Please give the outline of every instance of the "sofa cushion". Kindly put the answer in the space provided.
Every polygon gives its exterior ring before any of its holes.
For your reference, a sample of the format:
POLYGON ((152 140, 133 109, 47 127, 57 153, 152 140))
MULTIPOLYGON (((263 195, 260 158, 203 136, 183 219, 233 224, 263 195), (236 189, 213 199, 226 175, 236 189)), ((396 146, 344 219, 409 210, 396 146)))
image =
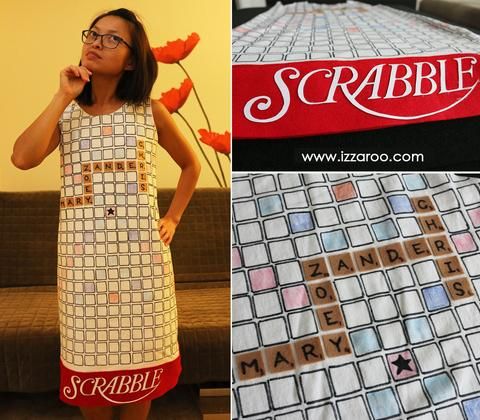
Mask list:
POLYGON ((420 4, 420 10, 432 16, 447 20, 455 24, 468 27, 474 29, 480 29, 480 2, 477 0, 422 0, 420 4))
MULTIPOLYGON (((0 392, 40 392, 58 389, 59 383, 59 328, 56 286, 31 286, 29 287, 18 287, 0 288, 0 392)), ((179 321, 179 342, 183 368, 180 383, 229 382, 230 378, 230 325, 229 312, 230 293, 228 288, 209 288, 176 290, 179 321)))
MULTIPOLYGON (((0 287, 12 287, 36 285, 56 285, 57 243, 60 193, 56 191, 41 191, 39 192, 0 192, 0 263, 2 267, 0 271, 0 287)), ((201 188, 196 190, 178 228, 171 246, 174 271, 177 284, 207 282, 220 282, 224 287, 228 285, 230 274, 230 195, 228 190, 217 188, 201 188)), ((174 194, 174 189, 158 189, 158 202, 160 215, 164 215, 174 194)))

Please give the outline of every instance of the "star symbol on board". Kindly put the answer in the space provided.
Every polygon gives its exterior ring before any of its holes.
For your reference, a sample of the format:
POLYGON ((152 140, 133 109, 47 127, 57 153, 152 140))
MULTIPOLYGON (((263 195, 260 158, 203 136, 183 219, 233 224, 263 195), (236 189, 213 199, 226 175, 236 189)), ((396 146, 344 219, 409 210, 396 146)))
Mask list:
POLYGON ((114 215, 114 210, 113 208, 109 208, 107 211, 107 215, 114 215))
POLYGON ((406 370, 414 372, 414 370, 410 366, 411 359, 404 359, 402 355, 398 355, 398 357, 396 361, 392 361, 391 363, 397 367, 397 371, 396 374, 399 375, 402 371, 406 370))

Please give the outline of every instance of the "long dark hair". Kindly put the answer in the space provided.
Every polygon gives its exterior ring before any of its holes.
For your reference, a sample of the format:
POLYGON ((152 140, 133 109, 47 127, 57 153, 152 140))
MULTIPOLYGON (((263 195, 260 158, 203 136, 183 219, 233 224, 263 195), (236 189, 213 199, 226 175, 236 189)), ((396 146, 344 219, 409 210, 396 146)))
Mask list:
MULTIPOLYGON (((130 104, 140 104, 148 99, 157 77, 158 67, 150 46, 143 24, 139 21, 134 12, 124 8, 109 11, 100 15, 94 19, 89 28, 90 29, 102 18, 109 15, 120 17, 130 23, 131 41, 134 69, 124 72, 118 83, 116 91, 116 96, 130 104)), ((76 98, 77 102, 83 105, 93 105, 91 82, 87 82, 82 91, 76 98)))

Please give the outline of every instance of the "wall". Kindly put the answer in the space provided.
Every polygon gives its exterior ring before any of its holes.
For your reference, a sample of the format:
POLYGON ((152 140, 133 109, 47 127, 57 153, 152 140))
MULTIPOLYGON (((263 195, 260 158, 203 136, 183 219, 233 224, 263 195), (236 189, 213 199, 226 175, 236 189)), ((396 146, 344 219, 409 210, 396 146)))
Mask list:
MULTIPOLYGON (((201 40, 189 56, 182 62, 187 68, 198 90, 212 124, 213 131, 222 132, 230 129, 230 38, 231 4, 230 0, 180 0, 176 1, 132 0, 85 0, 79 1, 47 0, 40 2, 33 0, 2 0, 2 11, 0 15, 0 42, 2 54, 2 64, 0 68, 0 79, 2 83, 2 100, 0 104, 0 117, 4 134, 0 143, 0 191, 58 190, 60 185, 60 154, 58 148, 37 167, 25 172, 14 167, 10 160, 15 140, 45 108, 58 88, 60 70, 70 64, 78 64, 81 50, 81 30, 86 29, 95 16, 104 11, 121 7, 129 8, 135 11, 145 25, 152 47, 163 45, 169 40, 186 39, 187 35, 194 31, 200 35, 201 40)), ((177 65, 159 64, 159 76, 152 92, 152 97, 157 99, 166 90, 179 86, 185 75, 177 65)), ((175 187, 180 170, 162 148, 157 165, 158 187, 175 187)), ((194 128, 206 128, 206 124, 192 93, 182 111, 194 128)), ((218 185, 199 152, 203 169, 198 186, 205 187, 218 185)), ((190 132, 183 122, 175 115, 176 121, 197 152, 198 150, 190 132)), ((221 155, 226 178, 230 178, 229 161, 221 155)), ((208 146, 208 155, 213 164, 216 158, 208 146)))

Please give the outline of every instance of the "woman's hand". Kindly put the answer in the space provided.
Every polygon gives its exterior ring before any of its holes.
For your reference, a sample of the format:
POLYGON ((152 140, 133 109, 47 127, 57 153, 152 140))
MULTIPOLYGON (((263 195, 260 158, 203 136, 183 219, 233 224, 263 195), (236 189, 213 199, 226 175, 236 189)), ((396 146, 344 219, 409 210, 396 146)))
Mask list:
POLYGON ((60 73, 60 85, 59 92, 68 97, 73 99, 79 95, 82 91, 86 83, 90 82, 90 77, 92 74, 92 72, 84 66, 79 66, 71 65, 63 69, 60 73))
POLYGON ((169 246, 173 238, 178 222, 174 221, 171 217, 166 216, 158 220, 158 226, 160 238, 166 246, 169 246))

